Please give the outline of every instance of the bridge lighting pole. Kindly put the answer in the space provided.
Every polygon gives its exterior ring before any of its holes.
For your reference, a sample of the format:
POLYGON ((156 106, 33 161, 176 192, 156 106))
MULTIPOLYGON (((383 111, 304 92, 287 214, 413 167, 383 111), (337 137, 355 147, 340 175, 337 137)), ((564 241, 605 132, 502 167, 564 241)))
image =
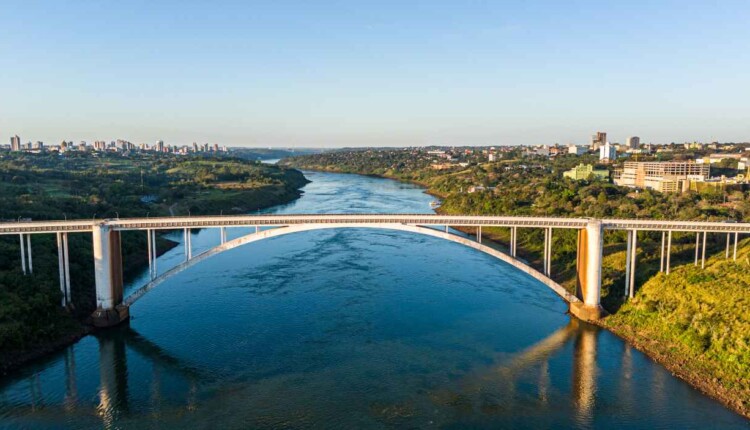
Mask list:
POLYGON ((738 232, 735 232, 734 235, 734 246, 733 257, 733 261, 736 261, 737 255, 737 250, 738 236, 738 232))
POLYGON ((672 233, 671 229, 668 233, 667 245, 666 264, 666 274, 669 275, 670 273, 671 251, 672 233))
POLYGON ((706 238, 707 232, 704 231, 703 234, 702 256, 701 269, 705 268, 705 264, 706 244, 706 238))
POLYGON ((27 274, 26 265, 26 258, 25 251, 24 236, 22 232, 19 236, 20 240, 20 245, 21 265, 23 274, 25 275, 27 274))

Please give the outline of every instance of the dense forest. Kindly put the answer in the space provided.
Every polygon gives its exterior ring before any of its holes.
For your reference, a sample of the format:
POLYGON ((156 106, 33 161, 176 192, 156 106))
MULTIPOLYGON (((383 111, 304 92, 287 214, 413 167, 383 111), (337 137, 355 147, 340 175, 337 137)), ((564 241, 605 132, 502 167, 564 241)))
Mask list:
MULTIPOLYGON (((301 194, 300 189, 307 181, 299 171, 230 157, 218 158, 148 154, 137 154, 127 157, 97 153, 42 154, 2 153, 0 157, 0 220, 7 223, 29 220, 47 220, 243 213, 293 200, 301 194)), ((73 303, 70 309, 62 309, 58 282, 57 251, 54 235, 32 235, 34 271, 30 276, 21 273, 19 237, 15 236, 0 236, 0 370, 31 349, 66 336, 74 336, 82 331, 81 323, 94 309, 93 271, 91 239, 85 234, 69 234, 73 303)), ((146 248, 146 235, 126 231, 123 235, 123 262, 126 276, 146 263, 146 257, 138 251, 146 248)), ((156 244, 160 253, 175 244, 159 237, 156 244)))

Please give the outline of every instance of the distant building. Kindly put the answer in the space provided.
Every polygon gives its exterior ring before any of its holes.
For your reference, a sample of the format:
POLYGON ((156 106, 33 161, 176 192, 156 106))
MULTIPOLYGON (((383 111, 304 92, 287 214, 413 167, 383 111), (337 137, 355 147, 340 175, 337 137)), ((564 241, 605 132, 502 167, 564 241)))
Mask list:
POLYGON ((591 149, 595 151, 597 150, 603 145, 607 142, 607 133, 605 132, 598 132, 592 136, 591 147, 591 149))
POLYGON ((162 140, 158 140, 155 145, 154 150, 154 151, 159 152, 164 152, 164 141, 162 140))
POLYGON ((496 154, 492 152, 491 151, 488 155, 488 160, 489 162, 493 162, 496 161, 496 154))
POLYGON ((708 157, 698 158, 695 160, 697 164, 704 164, 702 163, 711 164, 715 164, 720 162, 726 159, 731 159, 740 161, 744 156, 744 154, 738 153, 734 153, 732 154, 710 154, 708 157))
POLYGON ((615 171, 614 184, 619 185, 640 188, 648 188, 663 192, 674 192, 687 190, 691 181, 707 181, 710 176, 710 164, 699 164, 692 162, 625 162, 623 168, 615 171))
POLYGON ((575 155, 577 156, 587 154, 588 150, 585 146, 569 145, 568 146, 568 154, 575 155))
POLYGON ((640 145, 640 138, 637 136, 627 137, 627 148, 630 149, 638 149, 640 145))
POLYGON ((21 141, 20 136, 16 135, 10 138, 11 151, 20 151, 21 149, 21 141))
POLYGON ((605 179, 609 178, 609 171, 602 169, 594 169, 593 165, 589 164, 581 164, 567 171, 563 172, 563 176, 575 180, 585 180, 589 179, 592 175, 599 179, 605 179))
POLYGON ((615 161, 617 157, 617 152, 616 147, 607 142, 602 146, 598 148, 600 153, 599 157, 600 161, 607 162, 615 161))

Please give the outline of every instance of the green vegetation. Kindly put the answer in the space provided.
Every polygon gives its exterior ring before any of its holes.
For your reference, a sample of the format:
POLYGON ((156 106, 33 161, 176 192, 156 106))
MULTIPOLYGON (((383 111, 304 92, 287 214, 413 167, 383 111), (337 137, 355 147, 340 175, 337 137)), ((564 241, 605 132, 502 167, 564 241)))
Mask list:
MULTIPOLYGON (((40 155, 16 153, 0 154, 0 221, 13 222, 20 219, 46 220, 184 215, 246 213, 257 209, 291 201, 300 195, 299 188, 308 181, 296 170, 232 158, 205 158, 147 154, 127 156, 81 153, 40 155)), ((54 235, 32 235, 34 274, 25 276, 21 273, 19 236, 0 236, 0 370, 26 352, 46 343, 81 331, 81 323, 93 310, 95 305, 91 239, 87 234, 69 234, 69 246, 73 296, 71 310, 62 310, 59 286, 57 249, 54 235)), ((145 264, 146 235, 135 232, 124 232, 122 241, 124 270, 127 277, 145 264)), ((156 248, 160 254, 175 244, 171 242, 159 237, 156 248)))

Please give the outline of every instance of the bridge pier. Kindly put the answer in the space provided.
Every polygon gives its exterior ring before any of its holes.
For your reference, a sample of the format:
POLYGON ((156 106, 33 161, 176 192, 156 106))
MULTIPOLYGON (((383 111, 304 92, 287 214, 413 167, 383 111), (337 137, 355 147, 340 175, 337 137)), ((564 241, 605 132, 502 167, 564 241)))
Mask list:
POLYGON ((603 229, 601 220, 590 219, 585 228, 578 231, 577 274, 577 284, 576 295, 582 302, 572 302, 569 309, 571 314, 583 320, 593 320, 601 318, 605 312, 600 306, 601 286, 601 268, 603 248, 603 229))
POLYGON ((93 226, 92 232, 97 308, 92 315, 94 325, 98 327, 108 327, 116 325, 129 319, 129 312, 128 307, 122 305, 123 293, 123 282, 120 231, 112 231, 109 226, 102 224, 93 226))

